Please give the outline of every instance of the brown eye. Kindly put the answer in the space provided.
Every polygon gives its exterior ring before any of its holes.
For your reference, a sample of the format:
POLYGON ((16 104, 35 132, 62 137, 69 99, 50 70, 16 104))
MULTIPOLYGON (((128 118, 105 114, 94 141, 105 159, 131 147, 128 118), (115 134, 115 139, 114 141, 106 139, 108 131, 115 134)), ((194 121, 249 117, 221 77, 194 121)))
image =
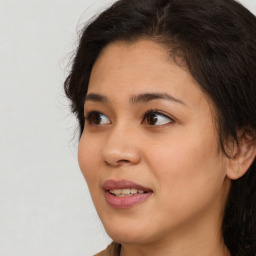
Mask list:
POLYGON ((94 112, 96 113, 92 113, 91 117, 89 118, 91 118, 91 122, 94 124, 100 124, 102 119, 101 115, 99 114, 101 113, 94 112))
POLYGON ((147 113, 146 114, 144 118, 144 122, 148 125, 153 126, 159 126, 171 123, 174 123, 174 120, 171 118, 157 111, 151 111, 147 113))
POLYGON ((110 120, 103 114, 99 112, 95 111, 91 112, 84 118, 87 120, 88 120, 90 125, 100 125, 109 124, 110 122, 110 120))
POLYGON ((155 125, 157 123, 158 119, 156 114, 155 113, 151 113, 146 116, 146 120, 147 124, 151 125, 155 125))

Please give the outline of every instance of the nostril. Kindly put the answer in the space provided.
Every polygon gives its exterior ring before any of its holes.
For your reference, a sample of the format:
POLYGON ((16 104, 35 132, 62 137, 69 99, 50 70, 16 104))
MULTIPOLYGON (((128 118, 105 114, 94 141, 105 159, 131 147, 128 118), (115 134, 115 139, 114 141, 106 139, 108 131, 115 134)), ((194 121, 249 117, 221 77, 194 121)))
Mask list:
POLYGON ((111 166, 111 164, 106 161, 104 161, 107 166, 111 166))
POLYGON ((122 160, 119 160, 115 162, 111 163, 105 160, 106 161, 104 161, 107 166, 118 166, 123 164, 127 164, 132 163, 130 161, 125 159, 120 159, 122 160))
POLYGON ((125 160, 118 160, 118 163, 129 163, 131 161, 127 160, 123 159, 125 160))

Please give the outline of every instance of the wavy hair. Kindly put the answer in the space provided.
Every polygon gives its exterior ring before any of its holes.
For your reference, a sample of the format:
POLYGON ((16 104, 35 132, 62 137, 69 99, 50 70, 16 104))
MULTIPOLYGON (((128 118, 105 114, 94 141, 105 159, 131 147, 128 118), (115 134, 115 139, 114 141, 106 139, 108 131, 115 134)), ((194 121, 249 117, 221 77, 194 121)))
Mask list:
MULTIPOLYGON (((220 142, 220 146, 224 154, 229 157, 225 150, 225 140, 229 137, 233 137, 238 144, 237 130, 244 128, 251 130, 255 141, 256 121, 256 18, 250 11, 234 0, 124 0, 120 0, 98 16, 85 27, 81 34, 80 42, 72 65, 72 69, 65 82, 65 91, 67 96, 71 101, 71 107, 73 112, 78 118, 81 134, 84 126, 83 106, 88 87, 91 70, 94 63, 103 48, 108 44, 117 40, 134 41, 143 38, 153 40, 164 45, 173 59, 177 61, 181 59, 207 96, 211 99, 215 107, 217 115, 216 120, 220 142)), ((223 219, 222 230, 225 243, 233 256, 256 256, 256 165, 255 160, 242 178, 232 181, 231 187, 223 219)))

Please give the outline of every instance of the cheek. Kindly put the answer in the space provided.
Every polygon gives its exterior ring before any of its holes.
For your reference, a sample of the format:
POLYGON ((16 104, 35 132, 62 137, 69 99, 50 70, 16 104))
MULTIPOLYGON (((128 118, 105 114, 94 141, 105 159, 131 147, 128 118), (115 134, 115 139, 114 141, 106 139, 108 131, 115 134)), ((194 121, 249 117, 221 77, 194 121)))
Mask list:
POLYGON ((92 184, 95 179, 97 179, 98 172, 96 172, 100 154, 99 155, 99 150, 97 147, 97 143, 94 143, 96 142, 91 140, 93 139, 89 136, 82 135, 82 136, 79 143, 78 152, 78 160, 80 168, 85 179, 90 189, 90 184, 92 184))
POLYGON ((177 140, 171 148, 170 146, 156 148, 155 147, 155 152, 151 151, 152 156, 157 155, 156 161, 150 163, 152 164, 151 168, 157 181, 156 185, 157 209, 162 209, 161 214, 161 219, 167 219, 171 216, 179 223, 186 219, 191 219, 191 216, 198 216, 203 212, 213 208, 218 209, 224 190, 225 170, 223 165, 218 163, 220 162, 217 150, 217 145, 213 145, 211 140, 205 141, 201 143, 192 143, 192 140, 188 141, 182 145, 180 141, 177 140), (162 151, 159 155, 156 151, 162 151))
POLYGON ((207 191, 218 189, 225 177, 225 167, 218 152, 218 147, 217 136, 212 132, 205 130, 201 133, 197 133, 192 130, 186 133, 181 132, 180 136, 176 133, 175 138, 162 142, 158 145, 149 149, 148 152, 153 160, 151 162, 151 167, 160 184, 166 184, 163 186, 159 186, 159 188, 168 190, 173 194, 181 195, 184 191, 184 195, 188 190, 202 193, 198 190, 204 189, 207 191), (200 134, 197 137, 196 134, 200 134))

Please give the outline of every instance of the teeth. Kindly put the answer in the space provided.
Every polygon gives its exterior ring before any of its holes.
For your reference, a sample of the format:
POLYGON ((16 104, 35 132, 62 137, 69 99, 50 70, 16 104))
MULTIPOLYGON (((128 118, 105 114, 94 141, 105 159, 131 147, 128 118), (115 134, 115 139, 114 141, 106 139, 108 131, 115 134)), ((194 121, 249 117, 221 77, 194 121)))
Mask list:
MULTIPOLYGON (((112 190, 114 194, 119 195, 122 193, 122 189, 114 189, 116 190, 112 190)), ((110 191, 112 194, 111 190, 110 191)))
POLYGON ((127 188, 125 189, 117 189, 109 190, 110 193, 116 196, 121 196, 119 197, 126 196, 130 196, 136 194, 142 194, 145 192, 142 190, 138 190, 134 188, 127 188))
POLYGON ((121 193, 125 195, 127 195, 131 194, 131 189, 123 189, 121 190, 122 192, 121 193))
POLYGON ((137 192, 137 190, 133 188, 131 190, 131 194, 136 194, 137 192))

